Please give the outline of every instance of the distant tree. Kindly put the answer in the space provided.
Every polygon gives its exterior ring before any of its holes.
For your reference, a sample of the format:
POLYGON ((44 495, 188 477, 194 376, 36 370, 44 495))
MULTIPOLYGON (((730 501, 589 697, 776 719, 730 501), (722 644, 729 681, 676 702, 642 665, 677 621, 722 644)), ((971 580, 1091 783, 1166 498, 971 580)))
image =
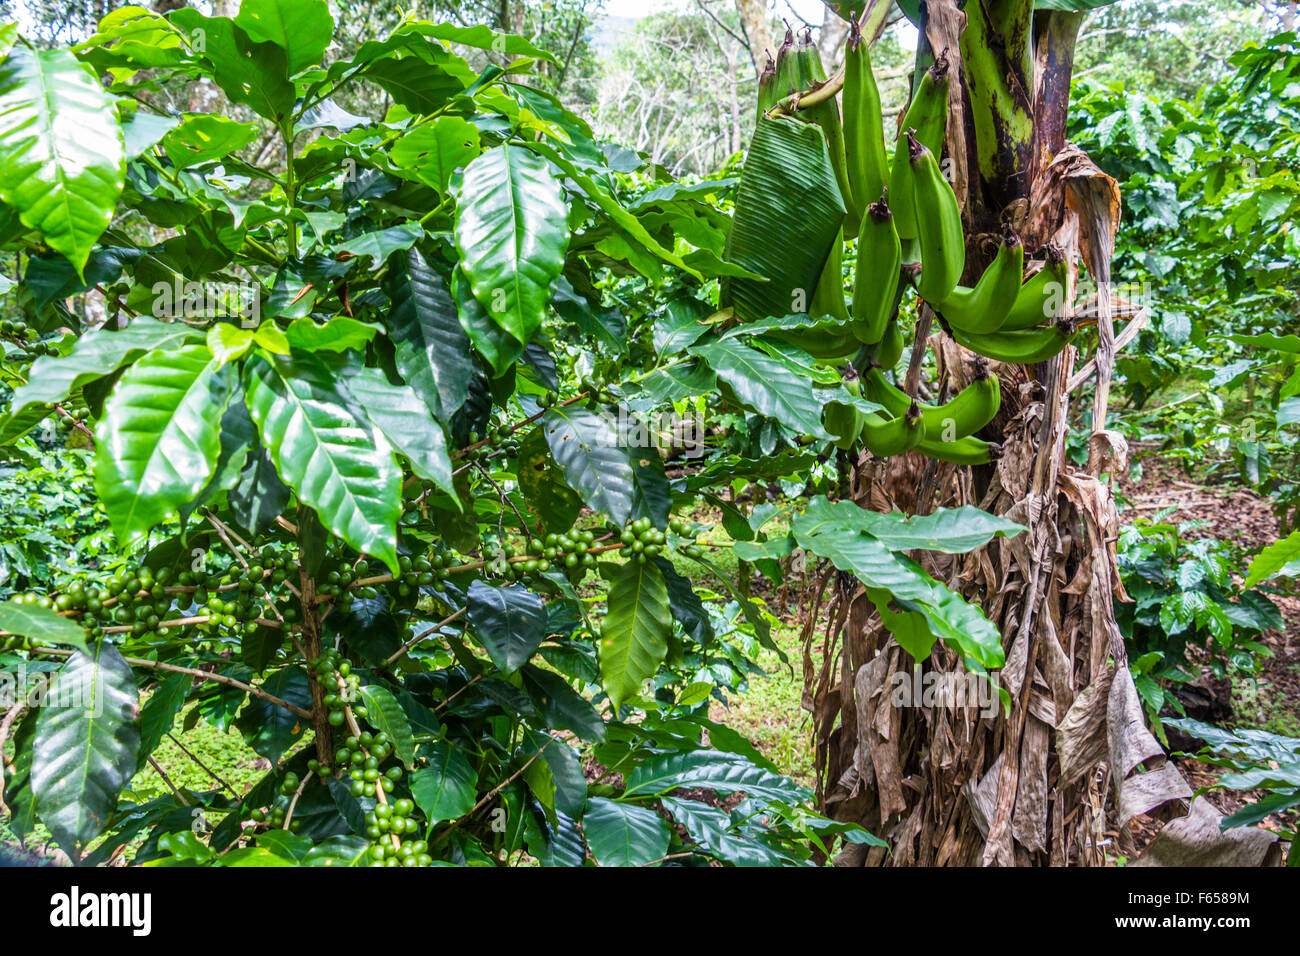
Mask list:
POLYGON ((1078 39, 1075 79, 1086 78, 1097 84, 1124 83, 1128 88, 1155 97, 1170 94, 1187 98, 1233 71, 1227 64, 1228 57, 1247 42, 1257 42, 1280 29, 1287 29, 1286 16, 1294 17, 1294 4, 1267 5, 1251 0, 1185 0, 1163 3, 1146 0, 1125 0, 1089 13, 1078 39))

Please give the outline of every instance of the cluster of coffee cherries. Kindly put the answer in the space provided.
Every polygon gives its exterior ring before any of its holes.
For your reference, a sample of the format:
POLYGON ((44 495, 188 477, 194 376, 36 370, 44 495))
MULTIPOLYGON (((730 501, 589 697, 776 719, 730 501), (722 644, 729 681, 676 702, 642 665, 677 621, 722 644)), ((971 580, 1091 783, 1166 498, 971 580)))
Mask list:
POLYGON ((702 549, 694 543, 695 537, 692 531, 690 522, 674 515, 669 522, 669 527, 671 531, 680 537, 690 539, 692 543, 680 546, 676 549, 686 557, 698 558, 703 555, 702 549))
POLYGON ((579 567, 594 568, 596 564, 596 556, 590 553, 595 537, 593 531, 573 529, 561 534, 547 533, 542 542, 542 555, 545 560, 554 562, 570 569, 579 567))
POLYGON ((60 431, 69 432, 75 427, 78 422, 87 422, 91 416, 89 407, 82 401, 80 402, 66 402, 61 407, 66 414, 61 415, 56 413, 54 418, 56 426, 60 431))
POLYGON ((399 597, 407 597, 415 593, 419 587, 441 584, 445 576, 446 569, 456 566, 463 561, 455 555, 433 551, 425 555, 400 555, 398 559, 399 575, 394 579, 397 583, 397 593, 399 597))
MULTIPOLYGON (((263 824, 274 829, 283 828, 293 796, 302 782, 296 773, 288 772, 282 780, 277 797, 268 810, 259 808, 251 811, 250 818, 254 823, 263 824)), ((288 826, 291 833, 300 830, 301 820, 293 818, 288 826)))
POLYGON ((519 454, 519 443, 511 424, 497 424, 488 427, 484 433, 475 430, 469 433, 467 446, 460 453, 460 460, 467 463, 484 460, 502 454, 513 457, 519 454))
MULTIPOLYGON (((331 727, 342 727, 346 720, 346 707, 359 699, 359 679, 352 671, 351 662, 335 649, 329 648, 309 663, 317 681, 325 689, 324 702, 328 710, 328 721, 331 727)), ((354 715, 363 719, 367 714, 366 708, 358 703, 353 706, 354 715)))
POLYGON ((370 853, 373 866, 428 866, 433 862, 425 840, 417 835, 421 828, 421 822, 414 816, 415 808, 413 801, 407 798, 399 798, 387 804, 379 804, 366 814, 366 833, 372 842, 370 853))
POLYGON ((336 761, 340 767, 347 767, 351 782, 351 794, 356 797, 375 792, 376 785, 386 794, 393 792, 397 784, 403 777, 403 770, 399 763, 385 769, 382 764, 393 754, 393 744, 387 733, 365 730, 358 736, 349 736, 342 747, 336 753, 336 761))
MULTIPOLYGON (((198 585, 192 596, 194 615, 208 616, 210 628, 237 637, 253 635, 258 627, 255 619, 263 615, 267 604, 285 596, 276 594, 277 586, 286 581, 294 564, 292 554, 267 548, 246 567, 235 563, 224 571, 193 575, 186 571, 187 576, 199 580, 184 582, 198 585)), ((299 610, 291 604, 281 612, 286 621, 296 620, 299 610)))
POLYGON ((632 521, 624 528, 619 539, 633 559, 642 562, 649 558, 661 553, 666 542, 666 534, 655 528, 651 519, 647 517, 641 517, 632 521))
MULTIPOLYGON (((38 341, 39 336, 36 330, 31 328, 23 320, 2 320, 0 324, 0 337, 7 338, 20 344, 27 352, 26 358, 32 358, 43 355, 58 355, 58 349, 54 344, 38 341)), ((11 358, 21 361, 23 357, 15 356, 11 358)))
POLYGON ((195 585, 195 576, 188 571, 175 576, 170 568, 163 568, 156 571, 142 565, 116 572, 98 583, 93 583, 82 577, 74 577, 63 585, 54 596, 29 593, 16 596, 15 601, 36 605, 64 613, 78 613, 87 632, 93 637, 100 637, 108 626, 128 627, 133 637, 148 640, 158 637, 160 624, 172 613, 174 601, 171 585, 195 585))

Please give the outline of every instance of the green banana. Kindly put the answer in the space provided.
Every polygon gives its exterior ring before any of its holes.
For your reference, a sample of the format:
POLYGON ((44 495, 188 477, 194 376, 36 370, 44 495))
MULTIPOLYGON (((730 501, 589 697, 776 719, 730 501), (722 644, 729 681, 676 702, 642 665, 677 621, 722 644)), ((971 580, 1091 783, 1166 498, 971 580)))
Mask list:
POLYGON ((878 457, 889 457, 916 447, 924 440, 925 431, 920 407, 914 404, 903 413, 888 419, 874 413, 864 413, 860 435, 864 445, 878 457))
MULTIPOLYGON (((885 153, 881 102, 871 65, 867 41, 862 35, 856 18, 851 18, 849 38, 845 55, 845 78, 843 92, 843 119, 849 187, 860 209, 871 197, 880 196, 888 183, 890 172, 885 153)), ((868 215, 864 209, 861 217, 864 224, 868 215)))
MULTIPOLYGON (((779 102, 797 93, 815 90, 824 84, 827 78, 816 43, 812 40, 810 28, 798 41, 787 24, 786 35, 778 51, 775 67, 776 72, 775 83, 779 102)), ((846 210, 845 226, 855 235, 859 227, 860 211, 849 184, 843 127, 837 101, 834 97, 806 109, 790 111, 793 118, 819 126, 825 135, 831 164, 846 210)))
POLYGON ((988 358, 1010 364, 1032 364, 1045 361, 1059 353, 1069 343, 1073 333, 1073 325, 1063 319, 1051 326, 1021 330, 1001 331, 983 335, 973 335, 956 328, 948 328, 949 333, 960 345, 988 358))
POLYGON ((845 297, 843 273, 843 234, 841 230, 833 243, 812 298, 808 311, 814 315, 829 315, 848 323, 850 316, 845 297))
POLYGON ((884 195, 880 200, 871 204, 863 217, 858 235, 857 260, 853 289, 851 315, 863 325, 866 344, 876 344, 883 337, 889 320, 897 308, 901 259, 901 247, 886 200, 884 195))
POLYGON ((783 41, 778 48, 775 64, 775 74, 774 88, 778 102, 802 89, 797 60, 793 53, 796 41, 794 34, 787 24, 787 30, 783 41))
POLYGON ((1023 246, 1019 238, 1008 229, 996 255, 973 288, 959 286, 934 308, 953 327, 972 334, 985 334, 998 331, 1004 324, 1020 293, 1023 264, 1023 246))
POLYGON ((838 402, 831 402, 826 407, 824 415, 824 424, 827 431, 833 436, 836 447, 846 451, 855 443, 861 430, 863 414, 856 407, 838 402))
POLYGON ((942 302, 956 287, 965 266, 965 242, 957 198, 951 186, 943 175, 933 153, 909 131, 907 135, 909 158, 913 173, 913 192, 917 234, 921 257, 921 271, 917 279, 917 289, 922 298, 933 305, 942 302))
POLYGON ((984 441, 973 436, 969 436, 950 442, 923 440, 916 449, 926 456, 957 464, 968 465, 977 465, 988 464, 1000 457, 1002 447, 995 443, 984 441))
POLYGON ((756 119, 761 119, 766 112, 778 103, 781 93, 777 86, 776 64, 771 55, 767 54, 765 64, 760 74, 758 82, 758 111, 756 119))
POLYGON ((1047 245, 1047 257, 1042 269, 1022 285, 1003 325, 1002 330, 1019 330, 1042 326, 1059 316, 1063 305, 1068 271, 1063 252, 1053 242, 1047 245))
POLYGON ((853 322, 846 322, 836 319, 828 319, 825 323, 811 328, 767 331, 763 336, 777 342, 793 346, 806 352, 814 359, 823 364, 836 364, 855 355, 862 345, 856 334, 853 322))
POLYGON ((871 350, 871 360, 883 368, 892 369, 897 364, 902 355, 905 345, 904 335, 896 314, 891 317, 887 325, 883 338, 871 350))
POLYGON ((900 126, 901 132, 895 148, 890 174, 890 189, 897 230, 901 239, 905 240, 917 237, 911 187, 912 173, 905 136, 910 132, 936 156, 941 155, 946 131, 948 100, 948 59, 941 55, 924 74, 900 126))
MULTIPOLYGON (((981 362, 974 380, 948 402, 937 406, 920 405, 927 441, 951 441, 971 435, 989 423, 996 415, 1000 407, 1000 383, 997 375, 990 373, 981 362)), ((896 415, 907 409, 912 402, 905 392, 888 382, 880 368, 874 367, 867 370, 861 378, 866 397, 880 405, 888 412, 896 415)))

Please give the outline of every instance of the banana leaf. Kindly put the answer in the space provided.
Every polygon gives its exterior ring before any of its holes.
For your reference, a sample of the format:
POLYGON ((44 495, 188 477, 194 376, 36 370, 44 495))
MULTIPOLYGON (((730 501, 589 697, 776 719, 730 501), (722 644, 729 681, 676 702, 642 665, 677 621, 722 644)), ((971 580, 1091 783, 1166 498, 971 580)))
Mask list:
POLYGON ((764 281, 735 277, 722 278, 721 307, 731 306, 741 322, 807 311, 828 256, 844 221, 845 209, 829 158, 825 136, 819 127, 780 117, 762 119, 755 132, 741 176, 725 258, 768 280, 764 281))

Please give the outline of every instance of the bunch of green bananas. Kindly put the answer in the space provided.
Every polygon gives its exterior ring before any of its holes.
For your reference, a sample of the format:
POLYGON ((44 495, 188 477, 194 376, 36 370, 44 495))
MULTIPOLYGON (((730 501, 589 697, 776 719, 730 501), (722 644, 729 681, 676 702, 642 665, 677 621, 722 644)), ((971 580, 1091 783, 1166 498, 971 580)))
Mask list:
POLYGON ((809 30, 798 39, 789 28, 774 61, 770 56, 759 80, 759 116, 781 114, 817 127, 824 136, 828 159, 844 208, 842 230, 831 246, 808 304, 808 313, 827 318, 812 327, 770 330, 767 336, 802 348, 820 362, 836 365, 857 354, 854 365, 866 371, 849 385, 861 389, 860 407, 840 401, 828 402, 824 422, 842 448, 861 443, 881 457, 913 449, 939 459, 966 464, 988 463, 1000 448, 975 436, 996 417, 1001 403, 998 379, 981 360, 973 382, 946 404, 923 406, 888 380, 906 345, 898 313, 909 288, 933 309, 942 328, 962 346, 987 359, 1019 365, 1045 361, 1067 345, 1074 328, 1058 319, 1068 270, 1062 253, 1051 245, 1037 272, 1025 259, 1022 241, 1007 227, 995 256, 973 286, 961 286, 968 251, 958 199, 940 163, 948 120, 949 62, 943 52, 919 76, 890 159, 887 154, 880 97, 870 62, 869 43, 852 21, 843 64, 842 115, 836 97, 807 97, 827 84, 826 73, 809 30), (856 268, 847 297, 843 273, 844 240, 856 239, 856 268))

